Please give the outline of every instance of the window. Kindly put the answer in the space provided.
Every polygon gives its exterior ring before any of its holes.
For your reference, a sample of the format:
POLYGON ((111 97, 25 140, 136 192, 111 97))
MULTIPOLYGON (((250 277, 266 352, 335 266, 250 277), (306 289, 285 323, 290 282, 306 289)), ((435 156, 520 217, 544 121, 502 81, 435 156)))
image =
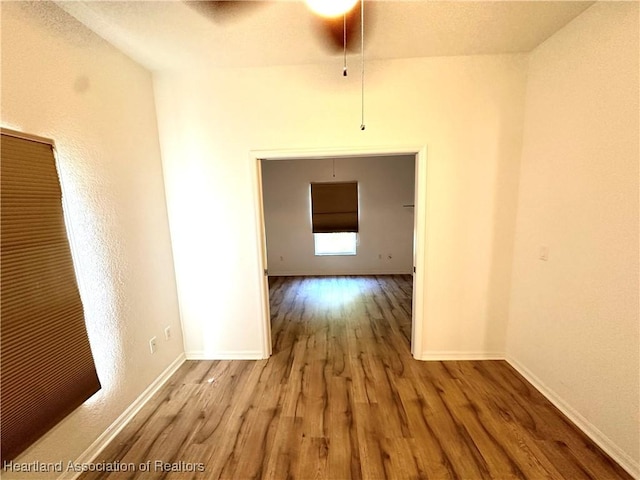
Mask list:
POLYGON ((356 255, 357 237, 357 233, 353 232, 341 232, 337 233, 318 233, 314 234, 315 256, 331 255, 356 255))
POLYGON ((357 246, 358 218, 358 182, 333 182, 331 183, 311 183, 312 231, 314 235, 315 255, 355 255, 357 246))
POLYGON ((0 215, 2 226, 0 249, 2 322, 0 327, 1 344, 2 412, 0 422, 2 435, 0 462, 10 461, 101 388, 89 343, 63 215, 61 190, 51 141, 2 129, 0 147, 0 215))

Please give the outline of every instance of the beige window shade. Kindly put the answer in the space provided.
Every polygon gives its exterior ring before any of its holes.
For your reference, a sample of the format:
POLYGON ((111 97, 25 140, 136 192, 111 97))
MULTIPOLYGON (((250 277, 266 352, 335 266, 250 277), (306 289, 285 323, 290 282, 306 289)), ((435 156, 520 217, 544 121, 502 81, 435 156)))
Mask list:
POLYGON ((358 186, 357 182, 335 182, 331 183, 311 183, 312 210, 312 233, 358 232, 358 186))
POLYGON ((1 445, 1 462, 11 460, 97 391, 100 387, 89 343, 63 216, 61 191, 51 144, 18 137, 12 132, 2 131, 0 148, 1 154, 0 176, 1 266, 1 415, 0 419, 1 445))

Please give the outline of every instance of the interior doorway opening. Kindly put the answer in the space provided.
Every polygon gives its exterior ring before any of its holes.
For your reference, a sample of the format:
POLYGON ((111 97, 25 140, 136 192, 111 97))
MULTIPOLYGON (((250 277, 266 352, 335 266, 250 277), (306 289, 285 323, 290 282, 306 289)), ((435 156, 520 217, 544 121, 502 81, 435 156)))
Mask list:
MULTIPOLYGON (((256 165, 256 221, 261 240, 260 262, 261 272, 260 278, 263 308, 262 324, 264 343, 264 358, 270 356, 273 348, 272 342, 269 276, 296 277, 310 276, 334 277, 338 275, 355 275, 369 277, 375 281, 375 275, 407 275, 411 285, 410 316, 410 346, 412 355, 416 358, 422 357, 422 342, 424 315, 424 263, 426 235, 426 147, 419 148, 348 149, 325 151, 255 151, 250 153, 256 165), (370 158, 373 162, 395 157, 409 158, 412 162, 411 173, 412 193, 401 200, 400 207, 410 223, 406 253, 391 251, 376 251, 370 242, 365 246, 360 242, 362 255, 350 264, 340 261, 317 263, 308 253, 309 245, 300 247, 297 263, 293 261, 296 256, 295 247, 287 246, 285 242, 277 248, 272 248, 277 241, 270 240, 266 220, 273 212, 265 212, 264 180, 266 165, 270 165, 300 162, 313 162, 314 168, 321 169, 323 162, 332 164, 329 180, 333 178, 355 180, 353 171, 348 171, 356 159, 370 158), (388 262, 372 266, 371 261, 388 262), (340 172, 342 166, 346 171, 340 172), (287 272, 284 267, 291 268, 287 272)), ((364 223, 376 202, 367 206, 363 205, 360 214, 364 223)), ((396 229, 394 225, 387 225, 386 231, 393 238, 396 229)), ((366 195, 376 198, 370 183, 365 189, 366 195)), ((311 216, 309 204, 295 207, 306 209, 307 216, 311 216)), ((288 242, 301 241, 295 233, 288 242)), ((372 232, 364 230, 361 234, 372 238, 372 232)), ((282 197, 277 201, 286 202, 286 198, 282 197)), ((307 176, 308 183, 315 180, 307 176)), ((310 246, 313 251, 313 241, 310 246)))

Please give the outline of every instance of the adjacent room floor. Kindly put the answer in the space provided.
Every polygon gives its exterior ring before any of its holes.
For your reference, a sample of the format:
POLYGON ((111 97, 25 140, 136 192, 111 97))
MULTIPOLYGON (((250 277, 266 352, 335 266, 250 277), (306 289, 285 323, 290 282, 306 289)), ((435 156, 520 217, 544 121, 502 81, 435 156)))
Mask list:
POLYGON ((414 360, 410 353, 412 279, 410 275, 351 277, 283 277, 270 279, 273 355, 266 361, 188 361, 95 461, 130 463, 138 470, 109 474, 88 472, 82 479, 115 478, 287 479, 412 478, 453 479, 510 478, 631 479, 505 361, 471 361, 423 362, 414 360), (135 467, 150 461, 150 473, 135 467))

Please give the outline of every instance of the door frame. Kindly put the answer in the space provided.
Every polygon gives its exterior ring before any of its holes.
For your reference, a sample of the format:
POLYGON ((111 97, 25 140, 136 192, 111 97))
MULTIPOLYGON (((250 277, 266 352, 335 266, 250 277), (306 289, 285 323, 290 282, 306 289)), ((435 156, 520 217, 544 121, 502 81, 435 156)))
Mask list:
POLYGON ((426 319, 425 305, 427 277, 426 260, 427 249, 428 191, 427 184, 428 178, 427 145, 417 147, 413 146, 357 147, 309 149, 253 150, 249 152, 252 168, 256 237, 259 241, 257 281, 259 285, 261 307, 260 330, 262 338, 262 358, 269 358, 272 353, 271 322, 270 316, 267 253, 262 184, 262 161, 292 159, 313 159, 375 156, 415 155, 414 222, 413 263, 412 329, 411 350, 413 357, 419 360, 423 358, 423 341, 426 319))

